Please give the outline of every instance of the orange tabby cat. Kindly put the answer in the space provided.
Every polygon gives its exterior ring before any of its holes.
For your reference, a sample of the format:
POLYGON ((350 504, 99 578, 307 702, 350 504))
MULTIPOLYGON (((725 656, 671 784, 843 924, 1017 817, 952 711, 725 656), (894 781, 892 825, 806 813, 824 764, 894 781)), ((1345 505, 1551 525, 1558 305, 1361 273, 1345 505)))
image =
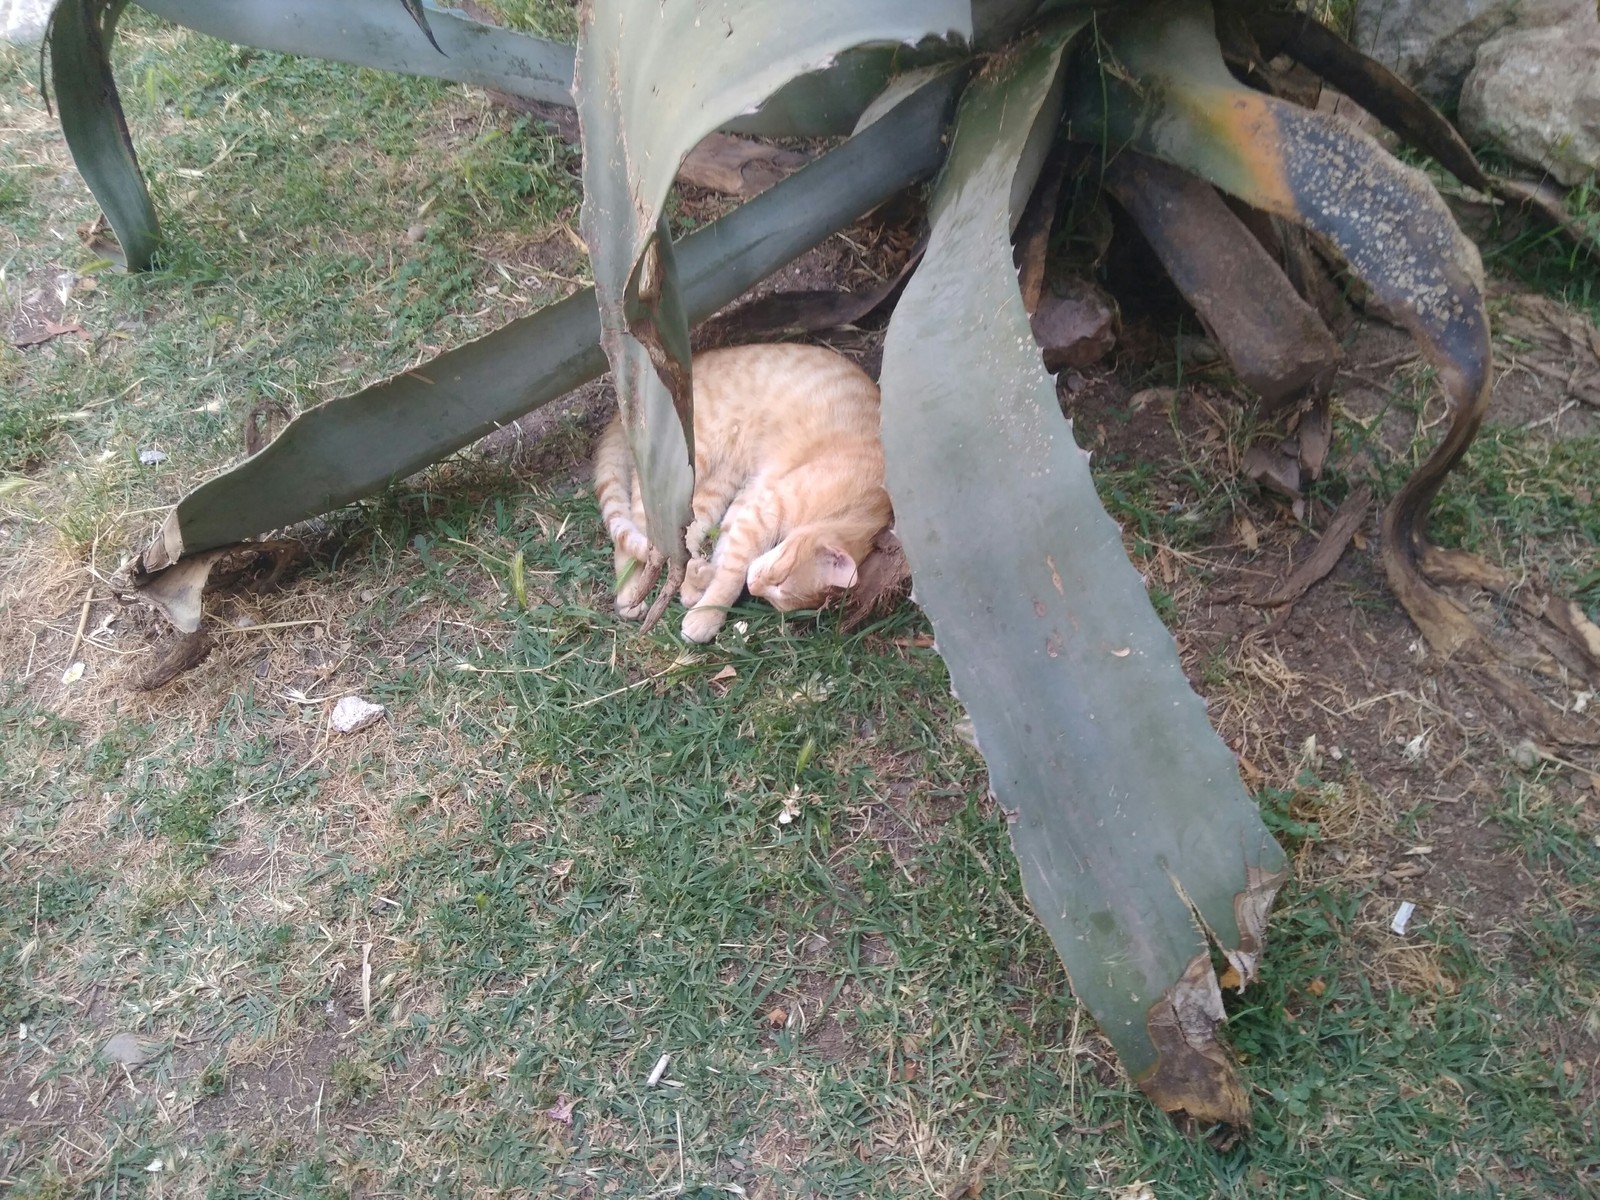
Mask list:
MULTIPOLYGON (((691 557, 679 598, 690 608, 681 628, 688 641, 707 642, 717 635, 729 607, 746 588, 781 611, 818 607, 832 591, 855 586, 857 565, 891 517, 879 431, 879 390, 860 368, 828 348, 783 344, 733 347, 698 354, 693 361, 695 484, 687 542, 691 557), (712 550, 706 557, 706 538, 718 530, 712 550)), ((619 615, 635 619, 646 613, 653 576, 644 567, 649 551, 642 500, 634 485, 631 458, 619 418, 603 434, 596 453, 596 491, 622 583, 616 602, 619 615)))

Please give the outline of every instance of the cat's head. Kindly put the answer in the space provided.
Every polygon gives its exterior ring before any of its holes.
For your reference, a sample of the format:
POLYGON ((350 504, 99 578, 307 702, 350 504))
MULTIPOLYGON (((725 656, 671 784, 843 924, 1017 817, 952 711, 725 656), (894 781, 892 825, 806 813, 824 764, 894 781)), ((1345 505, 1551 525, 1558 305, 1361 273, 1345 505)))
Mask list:
POLYGON ((765 600, 779 611, 819 608, 834 593, 854 586, 857 579, 857 561, 851 553, 821 532, 802 530, 794 532, 771 550, 752 561, 747 573, 747 584, 751 594, 765 600))

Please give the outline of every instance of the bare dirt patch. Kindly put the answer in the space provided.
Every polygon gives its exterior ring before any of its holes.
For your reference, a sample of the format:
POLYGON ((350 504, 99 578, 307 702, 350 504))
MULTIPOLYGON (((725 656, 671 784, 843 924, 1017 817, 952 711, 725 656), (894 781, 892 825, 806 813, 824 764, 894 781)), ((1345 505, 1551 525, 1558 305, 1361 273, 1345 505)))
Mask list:
MULTIPOLYGON (((1171 588, 1176 602, 1175 632, 1193 683, 1211 699, 1214 722, 1238 752, 1247 781, 1286 784, 1304 776, 1324 780, 1290 801, 1292 810, 1321 823, 1322 837, 1302 867, 1313 877, 1363 889, 1362 924, 1384 951, 1374 959, 1374 973, 1407 989, 1451 988, 1446 971, 1421 948, 1396 945, 1386 928, 1402 900, 1417 904, 1417 920, 1455 926, 1489 956, 1519 954, 1517 929, 1548 902, 1550 883, 1530 870, 1525 847, 1495 821, 1507 799, 1555 750, 1530 743, 1524 728, 1490 691, 1435 658, 1393 599, 1381 568, 1376 505, 1333 572, 1292 606, 1266 610, 1240 601, 1288 573, 1314 546, 1332 508, 1313 500, 1307 526, 1294 519, 1285 501, 1245 485, 1210 542, 1181 550, 1156 542, 1146 562, 1149 577, 1171 588)), ((1205 475, 1226 477, 1249 419, 1236 396, 1200 381, 1172 395, 1135 392, 1125 370, 1115 375, 1091 373, 1063 399, 1086 445, 1118 462, 1203 462, 1205 475)), ((1425 389, 1406 335, 1370 322, 1350 342, 1336 402, 1354 420, 1370 423, 1377 444, 1400 454, 1437 419, 1425 400, 1419 412, 1393 403, 1396 387, 1425 389)), ((1552 439, 1595 432, 1595 412, 1549 376, 1508 358, 1500 362, 1491 419, 1552 439)), ((1177 510, 1196 501, 1191 484, 1169 473, 1152 498, 1177 510)), ((1348 477, 1373 468, 1372 449, 1330 461, 1333 472, 1348 477)), ((1571 806, 1584 804, 1582 776, 1551 785, 1571 806)), ((1600 781, 1600 759, 1579 748, 1564 756, 1600 781)), ((1573 1026, 1566 1035, 1596 1064, 1591 1040, 1573 1026)))

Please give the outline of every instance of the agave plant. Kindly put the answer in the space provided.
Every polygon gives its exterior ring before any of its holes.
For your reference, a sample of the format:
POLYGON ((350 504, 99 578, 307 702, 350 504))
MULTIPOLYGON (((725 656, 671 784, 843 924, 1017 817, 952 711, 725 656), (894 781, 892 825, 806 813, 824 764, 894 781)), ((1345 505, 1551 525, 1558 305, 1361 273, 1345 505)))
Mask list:
MULTIPOLYGON (((1048 160, 1064 144, 1087 145, 1099 180, 1133 215, 1242 376, 1276 402, 1322 395, 1337 348, 1319 318, 1216 189, 1272 219, 1284 254, 1303 228, 1409 325, 1453 403, 1449 431, 1384 514, 1384 561, 1397 594, 1435 647, 1484 671, 1512 702, 1530 697, 1467 615, 1429 576, 1472 574, 1425 543, 1427 505, 1475 433, 1489 393, 1489 335, 1478 256, 1426 178, 1344 123, 1282 99, 1268 56, 1285 54, 1321 71, 1477 187, 1496 187, 1442 120, 1393 77, 1305 16, 1242 0, 1214 9, 1204 0, 819 0, 801 7, 779 0, 591 0, 576 49, 495 27, 417 0, 143 0, 151 12, 238 43, 463 81, 578 109, 584 145, 582 226, 595 286, 394 378, 305 412, 264 450, 182 498, 137 566, 147 592, 191 628, 208 564, 223 549, 372 493, 610 368, 643 487, 664 604, 682 575, 692 478, 689 328, 795 257, 913 183, 937 175, 927 207, 928 245, 889 322, 880 377, 889 486, 917 589, 1011 825, 1025 889, 1086 1004, 1137 1083, 1160 1107, 1206 1124, 1249 1125, 1249 1101, 1217 1031, 1225 1016, 1212 948, 1238 988, 1257 976, 1268 909, 1285 875, 1284 858, 1241 785, 1233 755, 1212 729, 1093 485, 1033 338, 1011 243, 1048 160), (683 156, 716 129, 841 138, 826 154, 716 222, 674 243, 662 215, 683 156), (1262 264, 1256 317, 1215 302, 1219 273, 1262 264)), ((107 51, 125 0, 63 0, 48 35, 57 101, 68 144, 135 269, 159 252, 160 233, 119 109, 107 51)))

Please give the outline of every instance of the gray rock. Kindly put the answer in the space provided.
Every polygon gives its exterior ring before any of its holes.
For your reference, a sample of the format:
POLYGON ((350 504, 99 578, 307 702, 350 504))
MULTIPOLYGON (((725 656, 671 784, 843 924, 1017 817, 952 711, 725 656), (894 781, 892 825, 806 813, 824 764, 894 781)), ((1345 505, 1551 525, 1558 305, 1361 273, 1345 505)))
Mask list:
POLYGON ((1564 185, 1575 185, 1600 169, 1600 19, 1591 0, 1550 0, 1525 6, 1514 25, 1487 41, 1479 50, 1460 97, 1459 122, 1469 140, 1493 142, 1515 158, 1543 169, 1564 185))
POLYGON ((1511 23, 1520 0, 1359 0, 1354 17, 1353 40, 1359 49, 1393 69, 1434 104, 1447 108, 1455 104, 1480 44, 1511 23))
POLYGON ((0 0, 0 42, 30 44, 42 41, 53 0, 0 0))
POLYGON ((157 1055, 158 1050, 143 1043, 133 1032, 123 1031, 113 1035, 100 1050, 101 1057, 108 1063, 119 1063, 132 1067, 137 1067, 149 1062, 157 1055))

